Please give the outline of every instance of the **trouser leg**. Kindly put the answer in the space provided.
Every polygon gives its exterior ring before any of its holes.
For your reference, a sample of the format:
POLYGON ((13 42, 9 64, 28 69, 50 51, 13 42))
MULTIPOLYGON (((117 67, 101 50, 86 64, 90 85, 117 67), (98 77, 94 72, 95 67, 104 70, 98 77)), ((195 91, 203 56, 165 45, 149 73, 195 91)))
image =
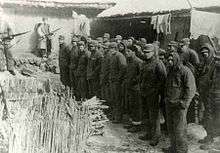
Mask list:
POLYGON ((137 122, 141 121, 141 101, 139 91, 135 90, 127 90, 128 95, 127 93, 127 95, 128 103, 130 107, 129 115, 130 113, 131 115, 131 117, 133 121, 137 122))
POLYGON ((5 55, 6 53, 5 57, 6 55, 7 70, 10 71, 14 71, 14 60, 12 55, 11 50, 6 47, 5 48, 5 55))
POLYGON ((187 110, 189 109, 180 109, 176 111, 173 122, 174 124, 174 132, 176 140, 175 151, 175 153, 187 153, 188 151, 187 136, 186 138, 187 132, 187 122, 186 118, 187 110))
POLYGON ((167 127, 170 140, 171 147, 170 147, 173 152, 171 153, 174 153, 174 151, 176 144, 176 140, 174 132, 174 119, 173 115, 175 115, 173 111, 173 109, 170 105, 166 105, 166 119, 167 117, 166 121, 167 120, 166 124, 167 122, 167 127))
POLYGON ((160 126, 159 109, 160 109, 159 104, 159 95, 156 94, 151 96, 148 99, 149 112, 149 116, 150 126, 149 133, 152 133, 153 138, 158 138, 161 134, 160 126))

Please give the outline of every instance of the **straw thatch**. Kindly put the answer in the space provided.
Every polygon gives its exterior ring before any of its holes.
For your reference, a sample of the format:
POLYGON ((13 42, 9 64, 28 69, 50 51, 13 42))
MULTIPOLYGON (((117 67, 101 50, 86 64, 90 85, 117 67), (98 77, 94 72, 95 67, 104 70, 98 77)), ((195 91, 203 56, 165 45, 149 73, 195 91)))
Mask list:
POLYGON ((91 8, 106 9, 111 7, 115 5, 115 1, 117 0, 1 0, 0 4, 5 5, 19 5, 24 6, 41 7, 52 7, 59 8, 66 7, 83 8, 91 8))
POLYGON ((116 4, 115 6, 111 8, 104 11, 97 16, 100 17, 112 17, 130 15, 138 15, 143 13, 152 14, 168 13, 169 12, 176 11, 189 10, 192 8, 199 8, 197 9, 212 7, 220 7, 220 1, 218 0, 170 0, 122 0, 121 3, 116 4))

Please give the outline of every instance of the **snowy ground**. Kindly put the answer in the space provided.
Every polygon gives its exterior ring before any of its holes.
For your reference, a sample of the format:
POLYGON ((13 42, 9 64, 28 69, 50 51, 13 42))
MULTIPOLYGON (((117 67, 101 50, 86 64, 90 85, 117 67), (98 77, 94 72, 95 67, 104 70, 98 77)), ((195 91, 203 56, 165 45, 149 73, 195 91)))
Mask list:
MULTIPOLYGON (((90 153, 162 153, 162 148, 165 148, 169 146, 169 140, 164 135, 161 139, 160 142, 156 147, 152 147, 150 146, 148 141, 142 141, 138 139, 139 136, 143 134, 143 132, 137 133, 136 134, 128 133, 126 129, 123 128, 123 125, 109 123, 106 128, 103 136, 94 136, 89 138, 88 143, 88 148, 90 153)), ((195 141, 189 140, 189 153, 212 153, 212 152, 200 150, 199 148, 199 144, 195 141)))

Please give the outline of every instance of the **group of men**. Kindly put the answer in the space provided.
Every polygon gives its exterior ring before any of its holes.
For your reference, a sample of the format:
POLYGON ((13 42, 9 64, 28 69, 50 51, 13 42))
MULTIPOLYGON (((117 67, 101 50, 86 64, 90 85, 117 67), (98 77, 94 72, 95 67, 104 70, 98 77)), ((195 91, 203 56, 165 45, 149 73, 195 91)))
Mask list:
POLYGON ((187 153, 188 149, 186 137, 186 133, 187 122, 186 117, 190 104, 197 93, 200 93, 206 109, 206 115, 208 123, 206 127, 208 135, 201 143, 208 143, 213 141, 211 118, 211 113, 209 94, 210 85, 213 77, 214 68, 213 51, 212 45, 204 44, 198 52, 201 54, 201 61, 196 51, 189 48, 190 40, 185 38, 179 42, 171 41, 166 50, 161 50, 159 42, 155 42, 147 45, 147 41, 143 38, 138 41, 131 37, 124 39, 119 34, 112 40, 109 33, 105 33, 103 37, 99 37, 95 40, 78 36, 73 36, 72 41, 70 45, 66 45, 64 36, 59 37, 60 48, 59 57, 61 80, 65 86, 69 86, 78 100, 82 100, 94 96, 106 100, 111 110, 111 118, 113 123, 123 123, 127 115, 128 120, 126 120, 127 126, 129 132, 138 132, 141 128, 140 124, 144 124, 146 128, 146 135, 139 138, 143 140, 150 140, 150 145, 154 146, 158 144, 161 133, 160 121, 162 114, 165 117, 167 128, 171 142, 170 152, 175 153, 187 153))

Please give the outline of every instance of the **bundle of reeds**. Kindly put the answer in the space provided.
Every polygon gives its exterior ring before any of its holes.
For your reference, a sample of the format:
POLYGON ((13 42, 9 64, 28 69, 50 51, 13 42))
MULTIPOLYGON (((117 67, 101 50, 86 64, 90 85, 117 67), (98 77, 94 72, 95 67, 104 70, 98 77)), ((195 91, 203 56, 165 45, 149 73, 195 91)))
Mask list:
POLYGON ((95 134, 102 134, 105 124, 108 120, 102 111, 107 107, 103 106, 103 102, 95 97, 84 102, 77 102, 73 97, 67 87, 64 91, 63 87, 58 87, 49 80, 43 82, 32 78, 15 78, 2 81, 1 82, 0 100, 4 100, 0 105, 1 111, 1 115, 5 115, 8 117, 3 118, 2 123, 7 124, 7 136, 5 136, 5 141, 7 141, 8 147, 8 153, 78 153, 83 152, 86 144, 88 137, 95 134), (59 88, 58 90, 50 89, 52 88, 59 88))
POLYGON ((108 106, 104 105, 103 102, 105 102, 101 100, 96 97, 94 97, 90 99, 85 102, 84 101, 84 106, 85 105, 89 106, 90 112, 89 116, 91 124, 90 136, 91 135, 103 135, 104 131, 104 127, 105 127, 107 122, 109 121, 107 117, 104 113, 104 109, 108 109, 108 106))

